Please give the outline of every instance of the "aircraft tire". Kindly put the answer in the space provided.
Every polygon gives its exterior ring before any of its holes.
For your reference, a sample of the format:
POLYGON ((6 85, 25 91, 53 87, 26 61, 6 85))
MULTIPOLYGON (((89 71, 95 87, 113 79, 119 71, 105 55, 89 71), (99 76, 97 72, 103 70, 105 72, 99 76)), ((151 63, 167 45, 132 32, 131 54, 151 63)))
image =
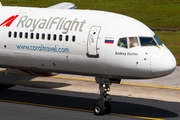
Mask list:
POLYGON ((94 107, 93 111, 94 109, 94 114, 97 115, 104 115, 105 112, 103 104, 99 103, 98 103, 97 104, 96 103, 94 107))
POLYGON ((105 107, 105 114, 109 114, 111 112, 112 108, 110 103, 108 102, 106 102, 104 103, 105 107))

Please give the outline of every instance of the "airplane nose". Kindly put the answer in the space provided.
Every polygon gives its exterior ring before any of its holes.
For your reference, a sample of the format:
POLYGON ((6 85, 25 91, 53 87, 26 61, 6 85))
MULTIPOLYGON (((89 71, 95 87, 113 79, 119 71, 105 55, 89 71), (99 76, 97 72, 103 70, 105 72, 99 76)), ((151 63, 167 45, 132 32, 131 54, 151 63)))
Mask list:
POLYGON ((167 75, 171 73, 175 70, 176 66, 177 65, 176 60, 172 53, 168 50, 161 50, 157 52, 152 55, 151 60, 151 69, 152 73, 156 76, 154 77, 161 77, 167 75))

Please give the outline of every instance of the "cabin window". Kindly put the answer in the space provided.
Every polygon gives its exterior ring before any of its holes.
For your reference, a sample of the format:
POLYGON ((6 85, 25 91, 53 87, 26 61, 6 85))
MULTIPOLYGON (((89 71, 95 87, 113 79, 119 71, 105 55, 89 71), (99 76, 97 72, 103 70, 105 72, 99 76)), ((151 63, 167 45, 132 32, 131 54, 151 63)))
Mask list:
POLYGON ((8 36, 11 37, 12 33, 13 32, 9 31, 8 36))
POLYGON ((62 35, 59 35, 59 41, 62 41, 62 35))
POLYGON ((141 46, 157 46, 156 42, 152 39, 154 38, 148 37, 140 37, 140 40, 141 46))
POLYGON ((53 35, 53 40, 56 41, 56 34, 53 35))
POLYGON ((23 33, 21 31, 19 34, 20 39, 21 38, 22 38, 23 33))
POLYGON ((26 31, 25 36, 26 40, 28 37, 28 33, 26 31))
POLYGON ((51 38, 51 35, 49 33, 48 35, 48 40, 52 39, 51 38))
POLYGON ((66 39, 64 40, 68 41, 69 37, 70 36, 66 35, 66 39))
POLYGON ((36 39, 39 39, 39 33, 36 34, 36 39))
POLYGON ((45 38, 45 34, 43 32, 42 36, 42 40, 46 39, 45 38))
POLYGON ((72 36, 72 41, 75 42, 75 36, 72 36))
POLYGON ((31 40, 32 39, 34 38, 34 34, 32 32, 30 35, 31 40))
POLYGON ((139 45, 137 37, 129 37, 129 48, 140 46, 139 45))
POLYGON ((118 42, 118 46, 122 47, 127 48, 127 38, 126 37, 124 38, 120 38, 118 42))
POLYGON ((17 36, 17 32, 14 32, 14 38, 18 37, 17 36))

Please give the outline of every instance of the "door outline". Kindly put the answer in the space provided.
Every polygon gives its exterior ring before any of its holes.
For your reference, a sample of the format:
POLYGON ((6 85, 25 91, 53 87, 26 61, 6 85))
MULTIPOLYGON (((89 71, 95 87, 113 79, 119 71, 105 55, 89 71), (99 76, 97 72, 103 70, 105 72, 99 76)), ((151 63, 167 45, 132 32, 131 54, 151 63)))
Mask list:
POLYGON ((101 27, 99 26, 92 26, 89 31, 88 37, 87 40, 87 54, 86 52, 87 57, 95 58, 99 58, 98 50, 97 46, 98 47, 99 40, 98 42, 99 38, 99 36, 101 29, 101 27))

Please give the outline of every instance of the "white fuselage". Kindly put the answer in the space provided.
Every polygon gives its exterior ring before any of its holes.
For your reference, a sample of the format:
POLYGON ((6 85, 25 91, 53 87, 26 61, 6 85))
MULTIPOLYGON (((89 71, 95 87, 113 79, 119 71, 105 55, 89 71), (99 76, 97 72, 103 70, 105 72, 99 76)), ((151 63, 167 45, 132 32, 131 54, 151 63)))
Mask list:
POLYGON ((132 18, 122 15, 108 12, 85 10, 66 10, 42 8, 7 7, 0 7, 0 25, 0 67, 13 68, 24 70, 32 70, 52 72, 77 74, 117 78, 119 79, 124 78, 130 78, 134 79, 139 78, 153 78, 167 75, 174 71, 176 64, 176 60, 170 51, 166 48, 164 44, 160 45, 155 41, 157 45, 151 46, 143 46, 140 41, 140 37, 149 37, 154 39, 155 34, 146 26, 140 22, 132 18), (133 37, 137 38, 138 46, 130 48, 130 44, 129 37, 133 37), (127 38, 127 48, 119 46, 118 45, 119 38, 127 38))

